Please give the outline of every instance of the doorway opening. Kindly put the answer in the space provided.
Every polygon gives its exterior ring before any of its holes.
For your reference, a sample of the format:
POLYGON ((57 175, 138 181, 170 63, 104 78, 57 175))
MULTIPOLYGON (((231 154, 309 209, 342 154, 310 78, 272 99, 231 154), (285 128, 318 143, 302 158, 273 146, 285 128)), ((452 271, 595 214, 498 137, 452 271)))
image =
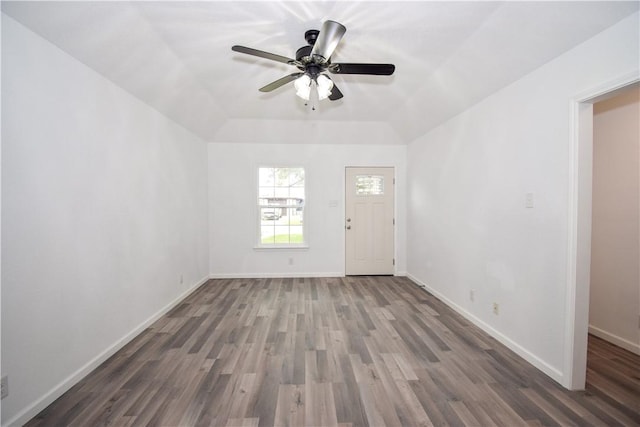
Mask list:
POLYGON ((633 84, 615 96, 594 104, 594 140, 592 198, 592 222, 589 327, 590 339, 595 336, 640 356, 640 331, 639 327, 640 303, 640 235, 639 231, 640 205, 640 84, 633 84))
POLYGON ((569 198, 570 202, 567 283, 565 342, 565 387, 574 390, 585 389, 589 318, 589 310, 591 259, 593 176, 593 136, 594 104, 617 95, 640 81, 638 73, 634 72, 593 89, 575 98, 572 102, 572 130, 570 148, 570 179, 569 198))

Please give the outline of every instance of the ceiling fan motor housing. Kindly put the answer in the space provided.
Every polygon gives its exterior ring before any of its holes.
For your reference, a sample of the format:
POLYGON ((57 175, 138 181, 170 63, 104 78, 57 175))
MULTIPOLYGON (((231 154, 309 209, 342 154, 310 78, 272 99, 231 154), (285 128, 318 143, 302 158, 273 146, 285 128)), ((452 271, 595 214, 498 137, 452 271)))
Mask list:
POLYGON ((307 45, 300 48, 296 51, 296 61, 304 63, 309 62, 309 61, 311 57, 312 46, 311 45, 307 45))
POLYGON ((306 31, 304 36, 306 41, 310 46, 314 45, 317 39, 320 32, 319 30, 309 30, 307 31, 306 31))

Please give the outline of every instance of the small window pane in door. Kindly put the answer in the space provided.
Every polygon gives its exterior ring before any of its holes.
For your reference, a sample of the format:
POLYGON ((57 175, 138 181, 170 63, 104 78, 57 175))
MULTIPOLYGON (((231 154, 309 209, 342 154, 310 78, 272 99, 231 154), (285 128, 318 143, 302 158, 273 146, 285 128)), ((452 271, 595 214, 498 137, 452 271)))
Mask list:
POLYGON ((384 176, 380 175, 357 175, 355 180, 356 190, 356 195, 360 196, 377 195, 384 195, 384 176))

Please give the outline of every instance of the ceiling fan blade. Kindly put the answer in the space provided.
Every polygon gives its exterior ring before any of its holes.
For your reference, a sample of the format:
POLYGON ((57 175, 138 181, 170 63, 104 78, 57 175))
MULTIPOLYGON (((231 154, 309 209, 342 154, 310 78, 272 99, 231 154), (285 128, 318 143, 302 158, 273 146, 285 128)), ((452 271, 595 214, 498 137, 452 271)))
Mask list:
POLYGON ((232 50, 237 52, 251 55, 256 56, 267 59, 288 64, 291 64, 295 62, 295 60, 290 58, 275 54, 255 49, 243 46, 233 45, 232 50))
POLYGON ((328 97, 329 100, 334 101, 341 99, 343 96, 342 92, 340 91, 334 83, 331 93, 328 97))
POLYGON ((270 92, 286 84, 295 80, 305 73, 293 73, 293 74, 286 76, 266 85, 258 90, 264 92, 270 92))
POLYGON ((324 22, 317 38, 312 48, 311 55, 318 63, 326 63, 329 59, 346 31, 346 29, 341 23, 329 20, 324 22))
POLYGON ((329 67, 329 71, 335 74, 354 74, 377 75, 392 75, 395 70, 395 65, 391 64, 379 64, 357 63, 334 63, 329 67))

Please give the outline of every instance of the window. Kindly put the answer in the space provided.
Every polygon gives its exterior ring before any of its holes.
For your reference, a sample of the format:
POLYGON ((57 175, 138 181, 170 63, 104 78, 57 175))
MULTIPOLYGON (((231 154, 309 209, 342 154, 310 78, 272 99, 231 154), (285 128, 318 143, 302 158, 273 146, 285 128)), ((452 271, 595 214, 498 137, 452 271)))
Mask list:
POLYGON ((360 196, 371 195, 384 195, 384 176, 378 175, 356 175, 356 195, 360 196))
POLYGON ((305 244, 304 225, 305 190, 305 177, 304 168, 260 167, 258 173, 258 182, 259 246, 301 246, 305 244))

